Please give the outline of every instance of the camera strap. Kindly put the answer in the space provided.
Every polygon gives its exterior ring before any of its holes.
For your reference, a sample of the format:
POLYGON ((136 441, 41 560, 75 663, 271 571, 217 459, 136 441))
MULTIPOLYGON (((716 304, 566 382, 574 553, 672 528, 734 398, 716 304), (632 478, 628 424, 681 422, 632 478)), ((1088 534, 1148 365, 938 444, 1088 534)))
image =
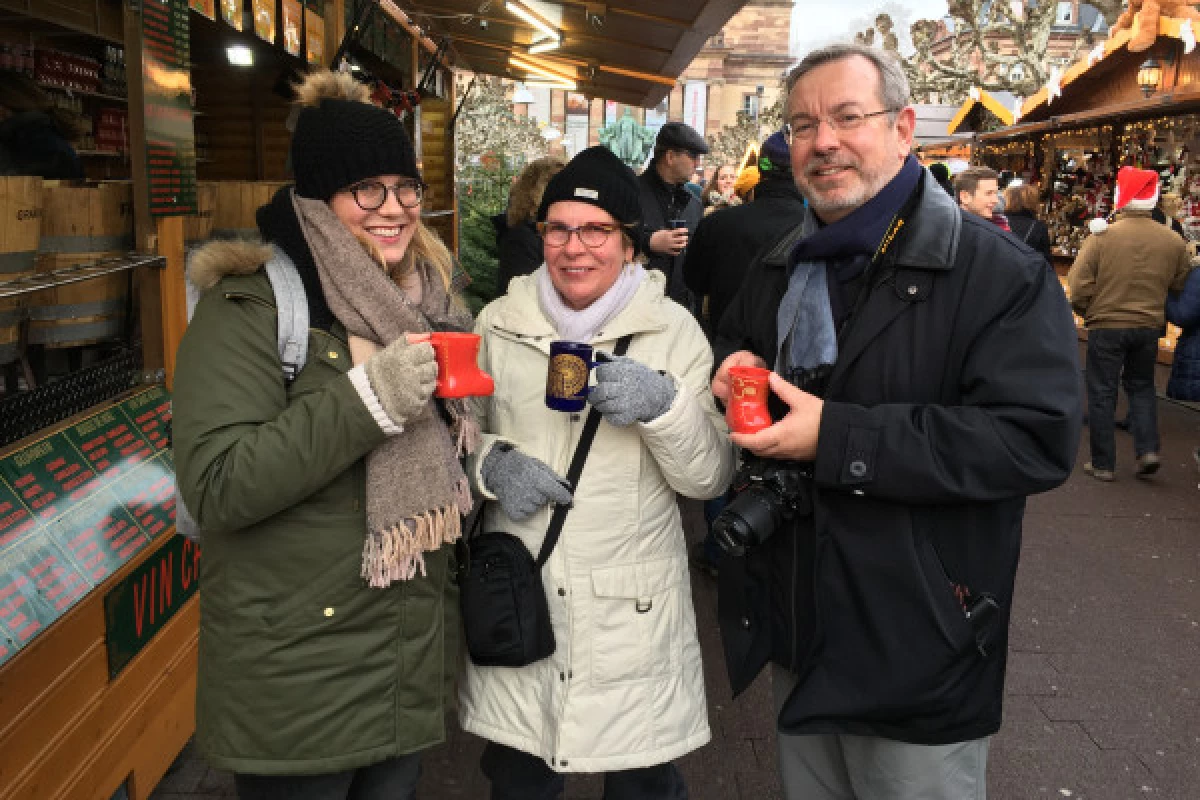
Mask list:
MULTIPOLYGON (((578 489, 579 481, 586 459, 600 422, 601 415, 594 407, 590 407, 586 421, 566 476, 566 480, 574 494, 578 489)), ((548 530, 537 558, 537 565, 539 570, 545 566, 560 536, 570 504, 555 506, 548 530)), ((634 334, 629 334, 619 339, 612 355, 618 357, 625 356, 634 334)))
MULTIPOLYGON (((893 267, 898 257, 898 247, 893 247, 918 205, 925 190, 925 180, 919 180, 915 188, 894 216, 862 276, 863 284, 857 294, 853 308, 836 331, 839 344, 843 341, 853 323, 859 316, 870 294, 879 283, 875 279, 880 267, 893 267)), ((886 271, 883 277, 888 276, 886 271)))

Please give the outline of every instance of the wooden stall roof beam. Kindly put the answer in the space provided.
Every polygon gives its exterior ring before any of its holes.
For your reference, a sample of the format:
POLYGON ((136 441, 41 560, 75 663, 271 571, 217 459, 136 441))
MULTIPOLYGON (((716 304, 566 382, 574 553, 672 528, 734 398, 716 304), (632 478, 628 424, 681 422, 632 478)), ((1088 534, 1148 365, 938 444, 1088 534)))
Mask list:
MULTIPOLYGON (((593 63, 587 60, 564 55, 548 57, 544 54, 529 56, 521 46, 499 43, 468 36, 455 36, 458 41, 475 45, 511 55, 561 73, 567 78, 573 70, 595 68, 596 71, 628 77, 673 88, 679 80, 675 78, 607 64, 593 63)), ((575 77, 569 79, 582 82, 586 80, 575 73, 575 77)), ((496 62, 508 64, 505 58, 496 62)))
MULTIPOLYGON (((1126 47, 1132 36, 1132 30, 1124 29, 1103 43, 1103 55, 1098 59, 1093 59, 1090 53, 1085 55, 1063 73, 1059 85, 1065 91, 1066 87, 1097 66, 1115 52, 1126 47)), ((1044 111, 1051 105, 1048 101, 1048 90, 1043 86, 1039 91, 1027 99, 1022 107, 1021 118, 1027 117, 1036 111, 1044 111)), ((1173 18, 1160 17, 1158 36, 1182 40, 1181 20, 1173 18)))
MULTIPOLYGON (((669 49, 645 43, 634 44, 612 37, 593 34, 592 29, 579 25, 571 25, 564 19, 561 29, 564 38, 575 41, 592 42, 605 47, 619 47, 637 50, 661 56, 668 56, 673 52, 669 49)), ((514 42, 519 38, 517 34, 525 31, 530 27, 515 16, 501 16, 490 14, 474 14, 471 18, 488 24, 492 29, 496 26, 512 29, 514 42)), ((410 4, 409 7, 416 17, 425 14, 443 14, 445 9, 429 5, 410 4)), ((454 39, 466 38, 458 36, 452 30, 447 33, 454 39)), ((525 45, 518 45, 523 51, 531 42, 525 45)))
POLYGON ((1084 127, 1090 125, 1128 121, 1168 114, 1200 111, 1200 88, 1187 88, 1141 100, 1111 105, 1096 109, 1051 117, 1046 120, 1016 125, 999 131, 980 134, 981 141, 988 142, 1003 141, 1041 132, 1084 127))
MULTIPOLYGON (((655 107, 676 85, 679 77, 710 37, 718 32, 747 0, 659 0, 653 5, 638 0, 562 2, 563 14, 553 25, 564 34, 560 48, 551 52, 556 63, 587 68, 588 74, 580 79, 582 92, 600 97, 594 74, 605 74, 614 79, 602 88, 604 98, 641 107, 655 107)), ((485 29, 460 23, 461 18, 477 19, 481 11, 479 0, 413 0, 412 4, 399 0, 388 0, 400 8, 438 8, 427 18, 414 17, 413 21, 424 24, 449 38, 461 68, 513 78, 513 72, 505 59, 495 59, 496 51, 525 53, 531 42, 532 28, 511 22, 490 24, 485 29)), ((503 19, 495 1, 487 14, 503 19)))

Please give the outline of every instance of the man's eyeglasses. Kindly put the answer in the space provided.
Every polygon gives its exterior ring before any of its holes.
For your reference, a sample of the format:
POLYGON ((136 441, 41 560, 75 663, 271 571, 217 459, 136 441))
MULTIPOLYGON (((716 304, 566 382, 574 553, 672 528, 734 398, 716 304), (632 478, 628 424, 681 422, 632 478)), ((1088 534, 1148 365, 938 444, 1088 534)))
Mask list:
POLYGON ((577 234, 583 245, 592 248, 600 247, 605 244, 611 234, 619 229, 620 225, 591 223, 576 227, 572 227, 559 223, 540 222, 537 226, 538 230, 546 244, 556 247, 565 246, 569 241, 572 234, 577 234))
POLYGON ((818 117, 797 116, 783 125, 782 132, 789 147, 794 140, 805 141, 812 140, 816 136, 820 122, 824 120, 835 132, 840 132, 854 130, 862 127, 868 119, 887 114, 895 113, 903 109, 897 108, 886 108, 874 112, 842 111, 818 117))
POLYGON ((408 180, 398 182, 390 187, 380 181, 369 180, 360 182, 349 187, 345 190, 350 192, 361 209, 365 211, 375 211, 385 204, 389 191, 395 196, 400 205, 406 208, 413 208, 420 205, 426 185, 420 181, 408 180))

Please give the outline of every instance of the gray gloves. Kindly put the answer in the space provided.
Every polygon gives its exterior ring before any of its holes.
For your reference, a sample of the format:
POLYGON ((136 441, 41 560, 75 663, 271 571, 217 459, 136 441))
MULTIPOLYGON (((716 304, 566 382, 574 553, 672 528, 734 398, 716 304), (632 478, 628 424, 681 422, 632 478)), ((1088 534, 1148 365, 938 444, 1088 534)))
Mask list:
POLYGON ((384 410, 396 425, 400 425, 420 412, 429 401, 436 385, 437 367, 433 347, 428 341, 411 344, 402 336, 366 360, 364 364, 364 369, 371 386, 384 410))
POLYGON ((504 443, 499 443, 493 447, 484 459, 481 469, 481 474, 485 487, 496 496, 505 513, 515 521, 523 520, 548 503, 563 505, 570 504, 573 497, 570 487, 547 465, 539 460, 526 455, 504 443))
POLYGON ((605 418, 609 423, 618 426, 626 426, 636 422, 649 422, 659 417, 669 409, 675 398, 676 389, 672 380, 667 376, 627 357, 619 357, 595 367, 596 384, 589 392, 588 400, 605 418))

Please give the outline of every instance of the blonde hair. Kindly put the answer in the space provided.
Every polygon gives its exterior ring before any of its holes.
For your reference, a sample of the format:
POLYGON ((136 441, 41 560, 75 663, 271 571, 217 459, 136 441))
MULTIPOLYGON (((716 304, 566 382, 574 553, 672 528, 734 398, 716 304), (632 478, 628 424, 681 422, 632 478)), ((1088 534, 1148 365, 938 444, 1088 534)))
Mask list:
POLYGON ((356 238, 372 258, 394 281, 399 282, 413 271, 418 263, 424 263, 430 265, 442 281, 444 287, 450 294, 455 268, 455 262, 453 257, 439 235, 419 220, 401 261, 393 264, 387 263, 382 250, 378 244, 364 235, 356 234, 356 238))
POLYGON ((535 221, 546 187, 552 177, 564 168, 566 163, 563 159, 553 156, 547 156, 532 161, 520 172, 510 190, 509 203, 506 217, 509 226, 514 227, 522 223, 535 221))

